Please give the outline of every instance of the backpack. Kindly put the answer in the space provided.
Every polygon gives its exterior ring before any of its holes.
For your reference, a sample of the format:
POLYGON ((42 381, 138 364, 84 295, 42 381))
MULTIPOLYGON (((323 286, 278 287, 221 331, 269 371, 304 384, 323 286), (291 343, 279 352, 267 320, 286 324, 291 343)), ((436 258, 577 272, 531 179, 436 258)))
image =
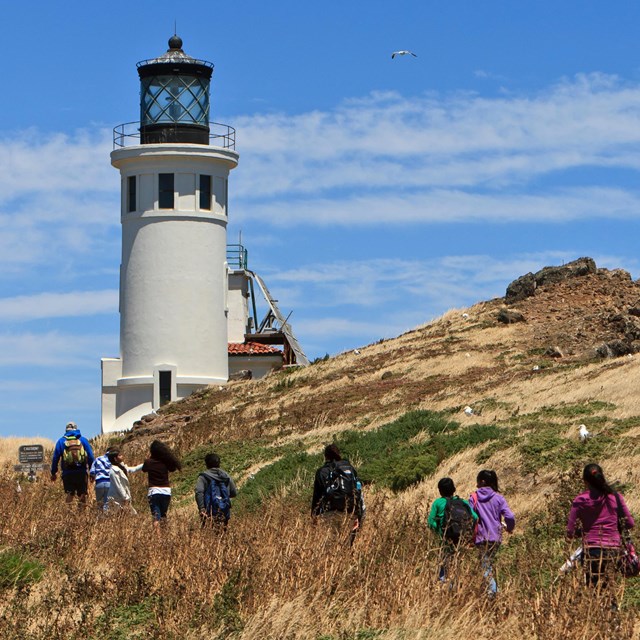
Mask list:
POLYGON ((626 519, 619 494, 615 493, 617 506, 618 524, 618 529, 621 539, 621 553, 618 562, 618 569, 623 576, 628 577, 635 577, 640 575, 640 558, 632 541, 629 533, 625 526, 626 519))
POLYGON ((207 516, 217 520, 222 521, 226 524, 230 518, 231 502, 227 485, 223 482, 217 479, 207 478, 208 482, 204 494, 204 503, 207 516))
POLYGON ((329 472, 324 481, 323 511, 339 511, 351 513, 360 512, 362 499, 361 484, 357 476, 355 469, 345 460, 333 462, 329 465, 329 472))
POLYGON ((444 512, 443 533, 443 538, 450 541, 456 545, 463 543, 472 543, 474 530, 474 521, 471 508, 464 500, 456 497, 447 498, 444 512))
POLYGON ((62 458, 65 469, 79 469, 86 466, 87 458, 87 453, 79 437, 75 436, 65 436, 64 451, 63 449, 62 458))

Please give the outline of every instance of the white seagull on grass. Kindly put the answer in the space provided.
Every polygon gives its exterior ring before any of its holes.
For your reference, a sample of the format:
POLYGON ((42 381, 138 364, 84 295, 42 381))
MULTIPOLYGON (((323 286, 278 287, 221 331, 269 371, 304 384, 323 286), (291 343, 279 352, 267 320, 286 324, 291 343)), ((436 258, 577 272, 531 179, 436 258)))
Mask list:
POLYGON ((592 437, 592 435, 584 424, 580 424, 582 425, 579 425, 579 437, 581 442, 586 442, 586 440, 592 437))
POLYGON ((399 50, 393 52, 391 56, 393 60, 396 56, 401 56, 410 55, 414 57, 418 56, 414 53, 408 50, 399 50))

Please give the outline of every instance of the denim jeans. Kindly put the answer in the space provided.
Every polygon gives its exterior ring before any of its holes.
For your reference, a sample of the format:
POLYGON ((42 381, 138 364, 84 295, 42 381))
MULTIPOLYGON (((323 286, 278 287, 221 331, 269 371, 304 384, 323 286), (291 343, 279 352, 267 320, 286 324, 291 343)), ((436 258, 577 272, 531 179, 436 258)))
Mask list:
POLYGON ((152 516, 158 522, 166 518, 167 513, 171 499, 171 495, 157 494, 148 496, 148 499, 152 516))
POLYGON ((483 572, 483 576, 487 585, 487 592, 490 597, 492 597, 496 595, 498 591, 497 583, 495 578, 493 565, 495 556, 500 546, 500 542, 487 542, 485 543, 475 544, 480 554, 481 566, 483 572))
POLYGON ((609 575, 615 571, 617 562, 620 555, 620 550, 617 546, 612 548, 606 547, 595 547, 591 546, 584 549, 583 561, 585 570, 585 580, 587 585, 594 586, 600 584, 604 589, 607 585, 609 575))
POLYGON ((107 495, 110 487, 110 483, 101 483, 95 485, 95 490, 96 500, 98 508, 103 509, 107 501, 107 495))

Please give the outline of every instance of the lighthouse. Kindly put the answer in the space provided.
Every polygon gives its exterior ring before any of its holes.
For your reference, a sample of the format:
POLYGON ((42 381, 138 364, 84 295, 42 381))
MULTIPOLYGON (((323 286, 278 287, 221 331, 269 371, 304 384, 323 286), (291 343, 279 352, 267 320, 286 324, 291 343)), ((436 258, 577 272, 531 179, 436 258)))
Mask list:
POLYGON ((102 359, 102 432, 126 430, 143 415, 208 385, 226 383, 229 375, 228 324, 228 268, 226 256, 228 211, 228 177, 240 158, 235 150, 235 129, 210 122, 210 85, 214 64, 185 54, 182 40, 174 34, 164 55, 137 63, 140 86, 140 121, 115 127, 111 163, 121 174, 122 258, 120 268, 120 357, 102 359))

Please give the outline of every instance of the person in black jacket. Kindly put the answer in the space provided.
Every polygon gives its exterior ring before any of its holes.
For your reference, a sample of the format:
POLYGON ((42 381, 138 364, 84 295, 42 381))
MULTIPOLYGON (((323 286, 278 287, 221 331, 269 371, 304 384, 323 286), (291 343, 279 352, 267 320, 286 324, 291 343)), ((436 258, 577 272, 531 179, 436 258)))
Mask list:
POLYGON ((364 518, 365 508, 362 493, 362 486, 355 469, 347 460, 342 458, 340 451, 334 443, 325 447, 324 453, 325 463, 316 471, 311 506, 312 517, 317 520, 318 518, 328 522, 332 522, 335 526, 341 528, 343 522, 348 521, 350 525, 350 540, 352 544, 364 518))

